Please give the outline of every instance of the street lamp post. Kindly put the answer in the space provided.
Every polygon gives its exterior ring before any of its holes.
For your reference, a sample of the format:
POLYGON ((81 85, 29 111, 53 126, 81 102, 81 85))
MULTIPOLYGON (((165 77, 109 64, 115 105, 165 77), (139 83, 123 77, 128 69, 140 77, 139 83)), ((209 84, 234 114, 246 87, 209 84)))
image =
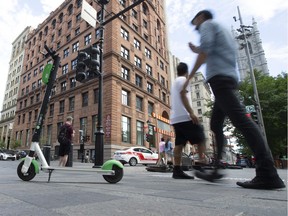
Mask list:
MULTIPOLYGON (((248 62, 250 71, 250 75, 254 93, 254 98, 256 105, 256 107, 257 117, 259 121, 259 125, 262 132, 265 140, 267 144, 267 139, 265 129, 262 113, 262 111, 259 98, 258 93, 256 82, 253 69, 251 58, 249 50, 248 43, 245 32, 245 27, 246 27, 243 23, 240 11, 239 6, 237 6, 238 14, 240 23, 241 31, 243 35, 244 41, 244 46, 247 58, 248 58, 248 62)), ((235 19, 237 18, 233 17, 235 21, 237 20, 235 19)))
POLYGON ((104 133, 102 123, 102 118, 103 90, 103 55, 104 33, 104 26, 108 23, 115 19, 127 11, 131 9, 144 1, 145 0, 139 0, 134 3, 105 21, 105 15, 104 17, 105 9, 105 5, 109 3, 110 0, 97 0, 98 4, 102 5, 101 6, 101 14, 99 22, 100 22, 100 28, 99 26, 100 33, 100 37, 98 46, 99 48, 100 54, 99 71, 98 75, 99 79, 99 97, 98 108, 97 123, 95 135, 95 157, 94 164, 93 168, 97 168, 102 166, 104 159, 103 160, 104 148, 104 133))

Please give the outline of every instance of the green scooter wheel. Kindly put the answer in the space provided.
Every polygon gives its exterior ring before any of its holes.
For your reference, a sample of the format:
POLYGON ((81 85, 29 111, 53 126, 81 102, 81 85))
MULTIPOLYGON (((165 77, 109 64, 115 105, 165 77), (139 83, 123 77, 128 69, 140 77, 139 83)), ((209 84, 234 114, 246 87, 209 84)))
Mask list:
POLYGON ((32 180, 35 176, 36 174, 34 164, 33 166, 32 162, 27 172, 26 173, 22 173, 21 170, 25 160, 21 161, 17 168, 17 171, 18 177, 24 181, 28 181, 32 180))
POLYGON ((112 170, 114 170, 115 174, 116 175, 103 175, 103 177, 108 183, 112 183, 114 184, 120 181, 123 177, 123 168, 118 167, 120 166, 114 165, 112 166, 112 170))

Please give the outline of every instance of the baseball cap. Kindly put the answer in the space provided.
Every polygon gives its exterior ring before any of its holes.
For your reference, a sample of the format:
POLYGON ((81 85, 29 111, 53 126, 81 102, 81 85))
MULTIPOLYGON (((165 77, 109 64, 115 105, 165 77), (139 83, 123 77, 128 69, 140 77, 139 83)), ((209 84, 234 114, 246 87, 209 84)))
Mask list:
POLYGON ((196 24, 193 23, 195 19, 199 16, 203 14, 206 19, 209 20, 207 19, 212 19, 213 17, 212 13, 210 11, 206 10, 201 10, 203 11, 199 11, 191 21, 191 24, 194 25, 196 24))

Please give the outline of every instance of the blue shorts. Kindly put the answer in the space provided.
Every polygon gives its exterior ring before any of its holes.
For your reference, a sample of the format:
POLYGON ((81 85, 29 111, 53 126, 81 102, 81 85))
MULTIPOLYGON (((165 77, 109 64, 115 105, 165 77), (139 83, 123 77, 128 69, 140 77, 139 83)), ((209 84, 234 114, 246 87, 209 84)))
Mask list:
POLYGON ((174 129, 176 137, 175 141, 175 145, 183 145, 185 146, 188 140, 190 143, 191 144, 199 144, 205 141, 205 136, 203 126, 199 124, 195 124, 191 121, 186 121, 188 122, 184 122, 173 124, 174 129))

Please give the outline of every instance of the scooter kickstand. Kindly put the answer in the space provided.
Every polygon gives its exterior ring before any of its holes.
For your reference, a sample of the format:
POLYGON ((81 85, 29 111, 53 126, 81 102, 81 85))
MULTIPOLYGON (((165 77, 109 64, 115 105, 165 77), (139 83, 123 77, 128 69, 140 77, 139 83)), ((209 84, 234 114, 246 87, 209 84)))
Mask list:
POLYGON ((54 170, 55 169, 48 169, 49 176, 48 179, 48 184, 50 181, 51 175, 54 170))

